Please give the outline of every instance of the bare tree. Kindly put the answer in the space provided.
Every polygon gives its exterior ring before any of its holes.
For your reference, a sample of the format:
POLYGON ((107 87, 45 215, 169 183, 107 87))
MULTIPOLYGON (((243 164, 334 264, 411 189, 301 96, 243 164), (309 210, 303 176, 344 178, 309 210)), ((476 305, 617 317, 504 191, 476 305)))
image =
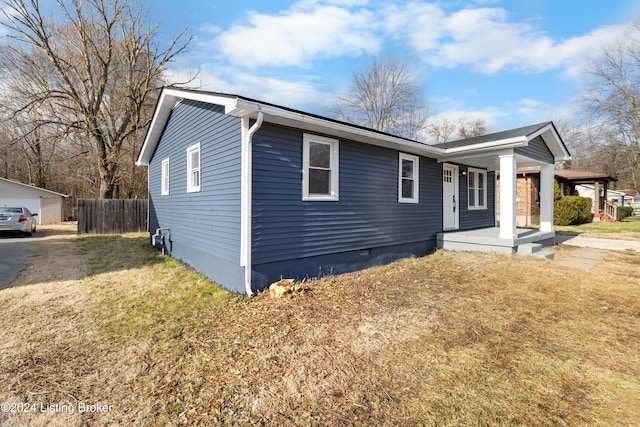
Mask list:
POLYGON ((428 116, 429 110, 422 102, 422 93, 419 83, 413 76, 407 64, 394 59, 383 59, 373 58, 370 64, 363 70, 354 74, 350 91, 346 96, 340 97, 332 109, 333 113, 338 119, 383 132, 410 139, 417 140, 420 136, 420 130, 423 126, 428 116))
POLYGON ((447 118, 429 120, 422 131, 426 135, 425 139, 434 144, 442 143, 450 141, 454 139, 465 139, 486 134, 486 129, 484 120, 480 118, 472 119, 464 116, 455 120, 451 120, 447 118))
POLYGON ((595 164, 602 166, 596 170, 601 170, 605 163, 615 162, 615 173, 610 173, 619 179, 619 185, 640 188, 640 41, 637 37, 640 32, 640 23, 638 20, 635 24, 635 38, 621 40, 603 48, 600 56, 590 64, 587 71, 592 79, 583 98, 583 109, 587 116, 591 150, 600 160, 595 159, 595 164))
POLYGON ((434 120, 428 121, 423 131, 426 135, 425 139, 432 144, 437 144, 446 142, 451 140, 455 134, 456 130, 456 123, 446 118, 434 120))
POLYGON ((460 117, 457 122, 458 125, 457 130, 458 136, 462 139, 466 139, 486 134, 486 128, 484 120, 480 118, 473 119, 466 117, 460 117))
POLYGON ((182 33, 170 41, 167 48, 161 48, 156 41, 157 30, 148 24, 146 14, 125 0, 58 0, 57 4, 64 21, 60 23, 46 19, 38 0, 7 0, 3 10, 13 43, 3 46, 1 62, 2 93, 11 97, 11 116, 15 118, 25 114, 36 118, 25 133, 33 135, 36 130, 45 127, 56 132, 61 140, 82 145, 84 151, 93 161, 99 176, 99 198, 111 198, 117 195, 123 162, 131 161, 132 154, 126 151, 150 123, 157 90, 165 84, 165 68, 176 56, 185 51, 191 39, 182 33))

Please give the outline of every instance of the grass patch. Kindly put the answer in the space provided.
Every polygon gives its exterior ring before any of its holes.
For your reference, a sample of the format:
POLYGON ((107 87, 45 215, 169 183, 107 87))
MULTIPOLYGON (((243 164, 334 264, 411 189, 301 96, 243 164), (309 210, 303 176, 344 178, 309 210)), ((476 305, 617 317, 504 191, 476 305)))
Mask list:
POLYGON ((92 277, 91 284, 98 299, 94 307, 95 320, 105 334, 118 340, 179 333, 189 320, 202 310, 224 305, 230 297, 230 293, 217 286, 204 276, 168 257, 160 255, 149 243, 147 233, 133 233, 132 234, 105 236, 84 236, 79 239, 80 250, 89 256, 87 260, 92 277))
POLYGON ((578 234, 587 237, 596 237, 622 239, 635 240, 640 241, 640 217, 629 217, 622 221, 612 222, 593 222, 585 224, 572 226, 554 226, 556 232, 563 233, 578 234))
POLYGON ((13 288, 0 303, 0 320, 8 327, 0 331, 0 401, 105 402, 114 408, 107 414, 0 414, 0 421, 12 425, 411 425, 635 425, 640 415, 640 254, 628 251, 608 253, 602 266, 589 272, 559 267, 552 262, 521 257, 439 251, 427 257, 409 259, 359 272, 307 282, 308 291, 280 300, 271 300, 267 293, 251 298, 230 294, 176 262, 147 249, 145 235, 71 239, 78 263, 89 266, 82 277, 13 288), (67 299, 71 293, 78 298, 70 306, 67 299), (99 261, 115 254, 105 265, 99 261))

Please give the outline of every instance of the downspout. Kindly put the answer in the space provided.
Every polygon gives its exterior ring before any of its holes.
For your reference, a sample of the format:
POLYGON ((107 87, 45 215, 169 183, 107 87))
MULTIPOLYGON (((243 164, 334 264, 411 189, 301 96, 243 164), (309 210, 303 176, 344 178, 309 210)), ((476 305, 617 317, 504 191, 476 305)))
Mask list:
POLYGON ((251 288, 252 274, 252 255, 251 257, 252 236, 252 138, 262 125, 263 121, 263 112, 258 110, 256 121, 249 129, 249 117, 243 117, 243 130, 244 138, 242 150, 242 166, 243 172, 242 177, 243 181, 242 190, 242 223, 241 264, 244 260, 245 273, 244 277, 245 287, 245 291, 247 295, 254 295, 251 288))

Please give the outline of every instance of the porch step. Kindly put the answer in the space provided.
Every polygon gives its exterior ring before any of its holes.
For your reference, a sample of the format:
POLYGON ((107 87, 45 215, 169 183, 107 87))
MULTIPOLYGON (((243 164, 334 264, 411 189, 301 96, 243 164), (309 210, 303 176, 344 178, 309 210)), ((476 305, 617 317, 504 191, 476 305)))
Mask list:
POLYGON ((517 253, 523 255, 531 255, 542 250, 542 245, 538 243, 526 243, 518 245, 517 249, 517 253))
POLYGON ((546 251, 540 251, 533 254, 531 255, 540 258, 548 259, 549 260, 553 260, 555 256, 555 253, 546 251))
POLYGON ((526 243, 518 245, 517 254, 522 255, 536 256, 536 257, 548 259, 552 260, 555 254, 552 252, 542 251, 543 245, 538 243, 526 243))

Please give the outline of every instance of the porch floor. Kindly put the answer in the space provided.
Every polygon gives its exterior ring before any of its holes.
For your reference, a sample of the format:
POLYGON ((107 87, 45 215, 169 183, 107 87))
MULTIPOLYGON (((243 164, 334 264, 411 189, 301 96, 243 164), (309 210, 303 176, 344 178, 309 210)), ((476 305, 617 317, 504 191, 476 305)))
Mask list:
POLYGON ((543 247, 553 246, 555 231, 548 232, 544 232, 537 229, 516 229, 517 237, 513 239, 505 239, 499 238, 499 227, 491 227, 482 229, 445 231, 437 234, 437 244, 438 248, 455 251, 483 252, 505 254, 514 254, 533 255, 548 258, 553 258, 553 253, 541 251, 543 247))

